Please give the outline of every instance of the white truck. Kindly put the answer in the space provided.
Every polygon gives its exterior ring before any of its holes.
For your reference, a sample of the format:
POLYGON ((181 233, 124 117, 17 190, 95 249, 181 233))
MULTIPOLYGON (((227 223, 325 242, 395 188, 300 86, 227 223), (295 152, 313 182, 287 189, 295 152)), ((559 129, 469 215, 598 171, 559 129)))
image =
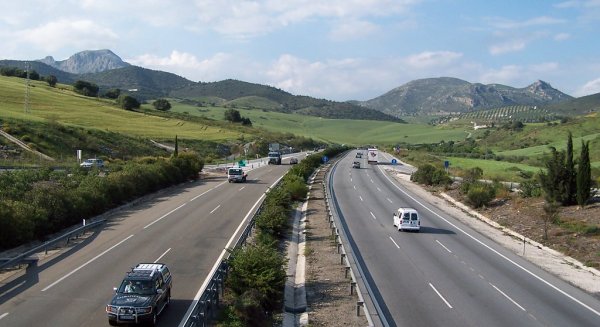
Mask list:
POLYGON ((367 153, 367 162, 370 164, 377 164, 378 162, 378 149, 376 148, 368 148, 367 153))
POLYGON ((241 167, 232 167, 228 169, 228 181, 229 183, 236 182, 246 182, 247 176, 248 176, 246 172, 245 173, 241 167))

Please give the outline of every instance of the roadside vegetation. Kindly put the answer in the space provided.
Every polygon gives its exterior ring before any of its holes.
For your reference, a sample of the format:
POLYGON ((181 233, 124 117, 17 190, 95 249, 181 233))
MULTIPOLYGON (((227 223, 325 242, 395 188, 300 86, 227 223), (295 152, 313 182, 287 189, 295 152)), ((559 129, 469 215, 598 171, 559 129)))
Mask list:
POLYGON ((50 235, 68 227, 81 223, 82 219, 88 219, 127 202, 169 186, 199 177, 198 173, 203 167, 203 162, 195 153, 187 153, 169 158, 148 157, 126 162, 112 162, 110 172, 72 167, 68 170, 60 171, 48 169, 22 170, 3 172, 0 176, 0 250, 16 247, 35 240, 43 240, 50 235))
POLYGON ((281 243, 290 231, 290 221, 294 206, 300 201, 304 200, 308 191, 306 182, 315 169, 321 165, 321 157, 325 155, 332 158, 347 149, 342 147, 327 148, 323 153, 310 155, 291 168, 282 179, 281 183, 268 193, 260 210, 255 219, 255 225, 256 235, 250 243, 238 249, 233 250, 229 262, 229 272, 225 282, 226 288, 225 292, 224 307, 220 315, 217 325, 225 327, 242 326, 273 326, 273 315, 281 311, 286 274, 285 269, 285 257, 281 250, 281 243))

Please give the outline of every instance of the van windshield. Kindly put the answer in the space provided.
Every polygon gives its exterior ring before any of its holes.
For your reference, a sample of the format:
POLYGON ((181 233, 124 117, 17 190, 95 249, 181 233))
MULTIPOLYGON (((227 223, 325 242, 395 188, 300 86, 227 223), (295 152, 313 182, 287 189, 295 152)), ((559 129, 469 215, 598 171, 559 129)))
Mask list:
POLYGON ((240 175, 242 174, 242 170, 240 169, 230 169, 229 172, 230 175, 240 175))

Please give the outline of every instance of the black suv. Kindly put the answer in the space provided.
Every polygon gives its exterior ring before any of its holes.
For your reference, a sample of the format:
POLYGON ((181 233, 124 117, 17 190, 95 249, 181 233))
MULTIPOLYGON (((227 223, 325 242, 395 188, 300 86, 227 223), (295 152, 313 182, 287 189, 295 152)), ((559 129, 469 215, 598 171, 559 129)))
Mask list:
POLYGON ((156 325, 157 317, 170 302, 172 283, 172 277, 167 265, 160 263, 140 263, 127 273, 120 286, 114 289, 116 292, 111 301, 106 307, 109 324, 113 326, 121 324, 131 324, 146 323, 152 326, 156 325))

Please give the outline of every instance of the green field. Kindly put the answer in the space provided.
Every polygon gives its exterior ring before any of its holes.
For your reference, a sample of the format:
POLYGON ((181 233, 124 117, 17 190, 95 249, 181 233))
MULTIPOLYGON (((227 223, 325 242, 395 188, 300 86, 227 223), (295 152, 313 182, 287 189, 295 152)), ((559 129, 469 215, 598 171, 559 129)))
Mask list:
MULTIPOLYGON (((465 139, 468 133, 462 129, 444 129, 422 124, 405 124, 389 122, 360 120, 329 119, 297 114, 289 114, 255 109, 251 110, 243 109, 237 109, 243 117, 248 117, 252 122, 253 126, 263 128, 270 131, 289 133, 308 137, 325 142, 354 145, 375 144, 387 145, 401 143, 401 142, 414 144, 438 142, 442 140, 448 141, 452 140, 456 141, 465 139)), ((225 108, 217 107, 200 107, 184 104, 171 100, 172 106, 172 111, 219 120, 223 120, 225 108)))
POLYGON ((450 161, 450 171, 452 174, 452 170, 457 168, 462 170, 466 170, 478 167, 482 169, 484 173, 484 178, 491 179, 495 179, 503 181, 518 181, 521 179, 516 176, 519 171, 525 171, 534 173, 538 173, 541 169, 540 167, 530 166, 529 165, 506 162, 492 160, 476 159, 453 157, 447 157, 443 159, 450 161))
POLYGON ((161 139, 172 138, 176 135, 183 139, 223 140, 236 139, 241 133, 204 124, 169 118, 163 118, 121 109, 115 106, 112 101, 81 96, 71 91, 69 86, 60 85, 56 88, 51 88, 44 82, 32 81, 30 89, 30 111, 26 114, 24 105, 25 93, 25 79, 5 77, 1 76, 0 81, 0 113, 2 117, 42 122, 51 121, 73 126, 115 132, 130 135, 161 139))

